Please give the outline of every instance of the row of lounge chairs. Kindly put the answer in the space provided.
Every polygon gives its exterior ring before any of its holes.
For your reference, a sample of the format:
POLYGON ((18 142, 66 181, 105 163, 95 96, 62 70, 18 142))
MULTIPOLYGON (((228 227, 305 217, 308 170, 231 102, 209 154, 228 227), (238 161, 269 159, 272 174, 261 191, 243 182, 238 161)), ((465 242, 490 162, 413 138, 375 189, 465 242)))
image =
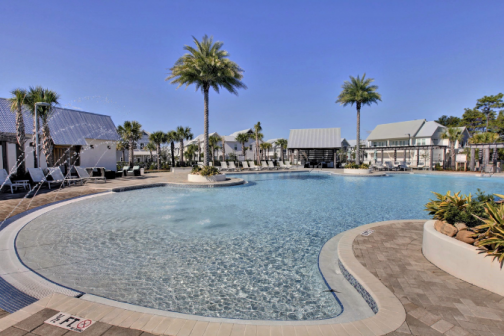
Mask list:
MULTIPOLYGON (((222 161, 220 167, 215 167, 222 171, 231 171, 250 170, 248 171, 255 170, 257 171, 262 170, 276 170, 283 169, 285 170, 292 169, 292 166, 289 164, 285 164, 278 160, 278 166, 274 165, 273 161, 261 161, 261 166, 255 165, 254 161, 240 161, 242 167, 237 167, 233 161, 228 162, 222 161)), ((198 167, 203 167, 203 162, 198 162, 198 167)), ((211 161, 209 164, 211 165, 211 161)))
POLYGON ((373 164, 370 167, 376 170, 390 170, 394 171, 403 170, 403 171, 415 169, 428 169, 429 167, 420 162, 417 164, 411 165, 413 164, 408 164, 404 162, 394 163, 390 161, 386 161, 382 163, 378 162, 373 164))

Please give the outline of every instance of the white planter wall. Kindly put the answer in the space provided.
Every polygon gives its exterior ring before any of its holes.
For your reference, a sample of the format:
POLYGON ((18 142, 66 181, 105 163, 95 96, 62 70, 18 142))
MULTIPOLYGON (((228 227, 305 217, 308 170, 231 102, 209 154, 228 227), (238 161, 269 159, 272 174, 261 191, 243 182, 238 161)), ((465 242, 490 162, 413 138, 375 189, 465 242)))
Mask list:
POLYGON ((343 173, 347 174, 364 175, 370 174, 373 172, 369 169, 352 169, 344 168, 343 171, 343 173))
POLYGON ((491 257, 487 257, 486 254, 479 254, 479 250, 474 246, 462 242, 454 238, 449 237, 435 230, 434 225, 434 221, 430 220, 425 223, 424 228, 423 243, 422 247, 424 256, 437 267, 458 278, 482 288, 504 296, 504 268, 500 269, 500 264, 491 257))
POLYGON ((222 174, 218 174, 213 176, 207 176, 209 177, 198 175, 188 174, 188 181, 191 182, 204 182, 202 183, 214 182, 225 181, 226 179, 226 175, 222 174))

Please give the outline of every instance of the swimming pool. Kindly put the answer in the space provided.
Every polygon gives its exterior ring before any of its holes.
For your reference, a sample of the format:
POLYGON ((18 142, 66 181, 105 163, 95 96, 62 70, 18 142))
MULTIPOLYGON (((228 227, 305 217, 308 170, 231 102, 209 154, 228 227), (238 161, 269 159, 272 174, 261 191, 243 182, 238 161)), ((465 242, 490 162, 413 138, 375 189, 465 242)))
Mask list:
POLYGON ((251 182, 245 185, 230 188, 200 189, 162 187, 111 194, 84 200, 55 209, 35 219, 20 231, 16 242, 20 257, 24 263, 52 281, 84 292, 146 307, 210 317, 271 320, 319 320, 337 316, 343 309, 331 293, 324 292, 327 288, 318 270, 317 258, 323 244, 334 235, 362 224, 384 220, 428 218, 422 207, 432 196, 431 191, 444 192, 450 190, 476 193, 477 187, 487 192, 502 192, 504 180, 472 177, 405 175, 375 178, 335 176, 316 173, 233 175, 251 182))

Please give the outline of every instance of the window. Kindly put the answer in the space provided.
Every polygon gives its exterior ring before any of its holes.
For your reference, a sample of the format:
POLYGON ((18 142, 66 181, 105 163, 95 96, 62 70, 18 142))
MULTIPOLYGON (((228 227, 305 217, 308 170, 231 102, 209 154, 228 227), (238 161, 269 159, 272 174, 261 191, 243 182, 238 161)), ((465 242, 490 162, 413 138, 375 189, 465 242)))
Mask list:
POLYGON ((393 140, 395 141, 390 141, 390 146, 407 146, 408 144, 408 140, 393 140))
POLYGON ((375 141, 374 143, 373 141, 373 146, 376 147, 385 147, 387 145, 386 142, 387 141, 375 141))
POLYGON ((237 150, 237 146, 234 146, 234 150, 236 151, 237 150))
POLYGON ((143 149, 145 144, 144 143, 140 143, 140 149, 143 149))
POLYGON ((416 145, 426 145, 426 139, 424 138, 422 139, 418 139, 414 140, 416 141, 416 145))

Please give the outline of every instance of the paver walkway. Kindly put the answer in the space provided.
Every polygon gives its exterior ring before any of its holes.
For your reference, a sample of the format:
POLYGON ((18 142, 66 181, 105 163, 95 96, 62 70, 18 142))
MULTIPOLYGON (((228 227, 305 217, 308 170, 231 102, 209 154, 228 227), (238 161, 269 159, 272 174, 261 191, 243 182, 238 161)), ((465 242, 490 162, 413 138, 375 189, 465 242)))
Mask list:
POLYGON ((458 336, 473 335, 504 335, 504 297, 470 284, 452 276, 436 267, 423 256, 421 250, 423 231, 423 224, 403 222, 374 228, 375 232, 368 237, 358 236, 354 241, 353 248, 357 259, 372 273, 382 281, 402 302, 407 313, 406 322, 398 330, 388 335, 401 336, 409 334, 425 336, 436 335, 458 336))

